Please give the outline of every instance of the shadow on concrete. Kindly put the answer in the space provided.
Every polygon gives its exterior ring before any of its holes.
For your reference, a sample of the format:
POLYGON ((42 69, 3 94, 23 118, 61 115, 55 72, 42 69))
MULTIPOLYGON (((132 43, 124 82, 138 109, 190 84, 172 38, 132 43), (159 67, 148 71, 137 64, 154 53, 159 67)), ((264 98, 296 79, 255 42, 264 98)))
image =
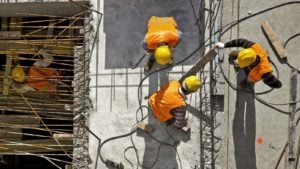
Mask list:
MULTIPOLYGON (((145 133, 138 135, 144 137, 145 143, 145 148, 142 165, 146 168, 151 167, 158 169, 176 169, 181 165, 177 163, 176 156, 177 147, 181 141, 186 141, 190 139, 190 133, 186 133, 181 130, 174 127, 172 125, 168 126, 166 124, 158 122, 150 111, 148 119, 148 123, 154 127, 154 132, 151 133, 151 136, 145 133)), ((162 86, 169 81, 167 72, 171 70, 165 70, 155 74, 150 75, 149 80, 149 94, 153 93, 159 89, 159 86, 162 86)), ((159 67, 158 65, 154 65, 152 71, 159 67)))
MULTIPOLYGON (((235 151, 234 150, 235 155, 236 169, 256 169, 256 160, 255 147, 256 125, 255 99, 254 93, 244 92, 237 89, 236 107, 234 115, 233 124, 233 139, 235 151)), ((240 70, 237 75, 237 79, 238 83, 245 78, 245 74, 240 70)), ((244 87, 245 90, 250 91, 254 91, 254 85, 249 85, 244 87)))

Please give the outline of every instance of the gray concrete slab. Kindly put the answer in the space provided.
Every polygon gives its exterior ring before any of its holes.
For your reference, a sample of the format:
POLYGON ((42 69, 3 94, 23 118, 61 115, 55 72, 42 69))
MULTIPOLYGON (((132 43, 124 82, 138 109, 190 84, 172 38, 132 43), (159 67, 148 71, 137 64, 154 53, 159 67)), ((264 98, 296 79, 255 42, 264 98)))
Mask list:
MULTIPOLYGON (((147 21, 152 16, 173 16, 177 22, 179 29, 183 32, 183 36, 174 53, 174 61, 176 62, 184 58, 194 50, 202 43, 204 42, 204 10, 203 3, 201 7, 201 1, 193 0, 189 1, 175 0, 150 0, 146 1, 132 0, 116 0, 112 1, 104 1, 104 31, 106 34, 106 53, 105 68, 129 68, 136 64, 143 55, 144 53, 141 44, 147 30, 147 21), (199 23, 201 33, 199 35, 198 27, 195 23, 195 18, 191 3, 193 4, 196 16, 200 16, 198 24, 199 23)), ((195 55, 183 64, 191 64, 198 60, 195 55)), ((144 60, 140 65, 144 65, 144 60)))
MULTIPOLYGON (((105 20, 100 27, 99 42, 98 50, 99 56, 93 55, 90 67, 91 73, 95 76, 91 76, 91 98, 95 107, 93 112, 90 113, 90 127, 102 140, 127 133, 131 130, 136 121, 136 117, 140 119, 141 117, 140 113, 136 114, 138 107, 138 84, 145 75, 142 68, 138 68, 134 70, 126 68, 115 69, 114 67, 107 67, 107 60, 110 59, 105 51, 112 49, 108 46, 109 35, 105 30, 105 24, 109 21, 105 20), (96 70, 97 65, 99 66, 98 73, 96 70), (95 100, 98 96, 98 101, 95 100)), ((156 169, 175 168, 194 168, 200 165, 200 146, 199 115, 188 114, 188 116, 191 127, 191 133, 186 134, 181 131, 157 122, 151 114, 144 122, 154 125, 155 129, 153 137, 165 143, 174 144, 174 146, 168 145, 162 145, 143 132, 139 132, 132 135, 132 139, 138 151, 138 158, 141 165, 148 166, 153 165, 156 169), (170 137, 167 132, 171 133, 170 137)), ((145 80, 141 89, 141 98, 155 91, 162 85, 169 80, 174 79, 179 79, 190 67, 180 65, 168 70, 153 74, 149 78, 145 80)), ((126 137, 118 140, 112 141, 104 145, 101 154, 105 159, 109 159, 124 164, 125 168, 132 168, 130 164, 124 157, 124 150, 132 145, 130 137, 126 137)), ((97 150, 98 144, 97 140, 90 134, 89 151, 93 162, 89 167, 95 169, 109 168, 104 165, 99 158, 99 154, 97 150)), ((133 149, 129 149, 125 154, 126 158, 130 160, 135 168, 138 164, 136 154, 133 149)), ((198 95, 191 95, 187 101, 191 106, 199 105, 194 102, 199 101, 198 95)), ((110 64, 118 65, 121 60, 123 66, 128 59, 120 59, 114 58, 110 64)), ((93 1, 93 6, 98 7, 97 2, 100 2, 100 11, 103 10, 104 1, 93 1)), ((133 5, 137 1, 133 1, 126 5, 122 6, 121 12, 133 5)), ((144 23, 134 22, 134 24, 139 23, 143 30, 146 22, 144 19, 144 23)), ((141 50, 140 42, 143 37, 141 36, 136 47, 141 50)), ((122 47, 114 52, 122 52, 127 47, 122 47)), ((111 11, 115 15, 123 16, 117 11, 111 11)), ((142 105, 147 105, 147 100, 142 99, 142 105)), ((132 26, 124 20, 126 25, 124 29, 132 26)), ((147 3, 154 3, 154 1, 140 1, 147 3)), ((154 65, 154 69, 162 67, 158 65, 154 65)), ((185 0, 185 6, 187 7, 189 2, 185 0)), ((158 9, 157 5, 149 7, 158 9)), ((144 115, 148 112, 144 108, 144 115)), ((184 44, 193 46, 196 44, 184 44)), ((183 1, 178 1, 181 5, 183 1)), ((114 43, 119 43, 116 39, 114 43)), ((187 9, 191 10, 191 6, 187 9)))

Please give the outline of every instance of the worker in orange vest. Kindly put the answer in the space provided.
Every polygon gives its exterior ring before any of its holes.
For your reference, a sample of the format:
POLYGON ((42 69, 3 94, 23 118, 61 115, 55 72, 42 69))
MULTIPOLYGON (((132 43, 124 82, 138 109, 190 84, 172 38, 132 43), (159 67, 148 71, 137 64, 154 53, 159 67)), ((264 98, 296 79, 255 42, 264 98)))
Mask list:
POLYGON ((12 77, 15 82, 20 83, 18 84, 25 83, 27 87, 23 86, 22 87, 22 88, 26 88, 28 90, 36 90, 41 91, 56 92, 57 78, 58 80, 59 73, 55 70, 51 68, 47 68, 53 61, 53 56, 49 53, 43 51, 40 53, 43 57, 43 59, 35 61, 28 71, 25 71, 23 67, 18 64, 12 69, 11 74, 12 77))
POLYGON ((264 50, 260 44, 252 42, 248 40, 244 39, 235 39, 224 44, 224 43, 220 42, 216 43, 215 48, 219 49, 233 47, 243 47, 244 49, 237 51, 232 51, 229 55, 229 61, 231 64, 235 64, 237 68, 243 69, 247 76, 238 86, 243 87, 248 84, 255 83, 261 80, 267 85, 272 88, 281 88, 282 84, 281 81, 276 78, 272 73, 272 68, 269 60, 268 55, 264 50))
POLYGON ((159 64, 164 65, 169 64, 173 64, 172 57, 172 53, 171 49, 175 47, 179 43, 181 36, 182 32, 177 29, 177 24, 173 17, 162 17, 152 16, 148 21, 148 30, 143 41, 142 45, 144 49, 146 54, 150 56, 147 63, 145 64, 144 69, 145 71, 149 71, 152 67, 155 61, 159 64))
POLYGON ((200 88, 201 84, 201 80, 196 76, 193 75, 186 78, 181 84, 177 81, 173 80, 163 85, 160 90, 151 95, 148 99, 149 104, 153 114, 156 119, 161 122, 169 124, 173 124, 175 127, 180 128, 186 126, 185 116, 186 112, 186 105, 185 100, 187 99, 186 95, 195 92, 200 88))

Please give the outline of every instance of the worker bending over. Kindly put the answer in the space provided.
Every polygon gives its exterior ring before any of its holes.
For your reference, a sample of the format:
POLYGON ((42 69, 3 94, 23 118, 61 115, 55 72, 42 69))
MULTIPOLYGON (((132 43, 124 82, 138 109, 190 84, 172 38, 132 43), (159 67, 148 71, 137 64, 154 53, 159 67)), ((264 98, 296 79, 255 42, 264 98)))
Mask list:
POLYGON ((52 92, 56 92, 57 79, 59 75, 59 73, 55 70, 51 68, 47 68, 53 61, 53 56, 45 51, 41 50, 38 54, 41 54, 43 58, 34 62, 32 66, 30 67, 28 71, 24 70, 24 68, 18 64, 12 69, 11 74, 13 80, 19 84, 24 84, 22 85, 15 85, 26 91, 31 90, 45 91, 52 92))
POLYGON ((220 42, 216 43, 215 48, 219 49, 223 48, 236 47, 243 47, 244 49, 237 51, 232 51, 229 55, 229 63, 233 64, 237 67, 243 69, 247 76, 239 85, 240 87, 244 87, 245 85, 257 82, 263 79, 263 82, 272 88, 281 88, 282 84, 272 73, 272 67, 271 67, 268 55, 264 50, 260 44, 252 42, 248 40, 244 39, 235 39, 224 44, 224 43, 220 42))
POLYGON ((187 125, 185 118, 186 110, 186 105, 185 100, 187 99, 186 95, 195 92, 200 88, 201 84, 201 80, 196 76, 189 76, 181 84, 177 81, 171 81, 163 85, 160 90, 156 92, 149 97, 149 104, 153 114, 156 119, 161 122, 169 124, 173 124, 176 128, 181 128, 187 125))
POLYGON ((149 71, 152 67, 155 61, 159 64, 164 65, 169 64, 173 64, 172 59, 172 53, 171 48, 173 48, 179 43, 181 36, 182 33, 177 29, 177 24, 173 17, 160 17, 152 16, 148 21, 148 30, 143 41, 142 45, 147 55, 150 55, 148 60, 144 67, 144 71, 149 71))

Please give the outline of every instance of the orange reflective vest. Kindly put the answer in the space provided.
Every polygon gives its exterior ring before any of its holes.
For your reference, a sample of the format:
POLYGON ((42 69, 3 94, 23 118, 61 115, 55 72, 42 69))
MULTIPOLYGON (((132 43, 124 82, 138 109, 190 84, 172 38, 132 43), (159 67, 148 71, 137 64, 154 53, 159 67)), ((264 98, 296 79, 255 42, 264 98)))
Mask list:
POLYGON ((269 62, 267 54, 260 45, 256 43, 249 48, 251 48, 255 51, 260 58, 260 62, 254 67, 251 69, 248 75, 247 80, 250 82, 254 83, 258 81, 262 80, 262 76, 263 74, 272 72, 272 68, 269 62))
POLYGON ((30 68, 28 74, 28 85, 35 89, 39 90, 40 91, 44 91, 55 92, 56 90, 56 86, 57 76, 59 75, 57 71, 47 68, 33 66, 31 67, 30 68))
POLYGON ((181 96, 179 92, 179 88, 181 87, 180 83, 177 81, 171 81, 166 84, 158 91, 149 97, 149 104, 153 114, 156 118, 157 120, 161 122, 165 122, 169 120, 174 117, 170 114, 171 110, 178 107, 185 106, 186 104, 183 97, 181 96))
POLYGON ((171 47, 175 47, 179 41, 179 37, 177 28, 177 24, 173 17, 159 17, 153 16, 149 19, 148 24, 148 31, 146 34, 145 38, 147 45, 148 49, 156 49, 159 45, 161 43, 165 43, 169 46, 171 47))

